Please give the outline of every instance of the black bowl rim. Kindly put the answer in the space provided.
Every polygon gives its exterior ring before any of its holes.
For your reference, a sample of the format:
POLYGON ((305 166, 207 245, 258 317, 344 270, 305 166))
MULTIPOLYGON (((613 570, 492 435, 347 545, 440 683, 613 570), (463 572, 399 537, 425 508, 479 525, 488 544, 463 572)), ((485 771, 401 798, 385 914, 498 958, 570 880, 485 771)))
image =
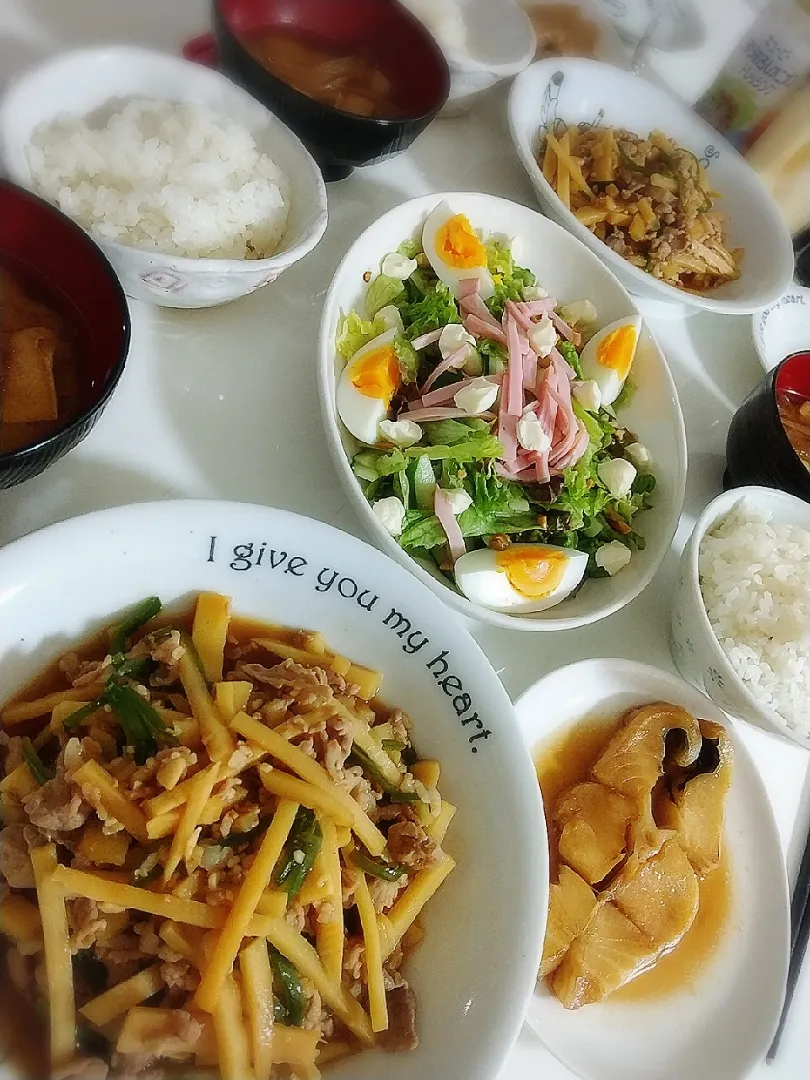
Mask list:
POLYGON ((767 386, 769 399, 775 414, 779 433, 778 437, 787 448, 792 457, 806 475, 808 488, 810 491, 810 473, 789 438, 786 431, 779 412, 777 397, 777 384, 779 374, 784 365, 799 356, 807 356, 810 365, 810 349, 801 349, 788 355, 773 368, 767 377, 767 386))
POLYGON ((232 30, 221 9, 220 0, 212 0, 215 21, 222 32, 226 33, 240 51, 242 58, 246 60, 253 76, 261 76, 287 90, 299 101, 309 103, 315 102, 326 114, 366 125, 371 125, 377 129, 430 122, 446 104, 450 95, 452 77, 448 61, 437 42, 416 16, 396 0, 388 0, 392 5, 398 8, 402 16, 408 21, 417 26, 432 47, 439 61, 444 77, 444 88, 435 106, 421 114, 396 117, 366 117, 331 106, 307 95, 271 72, 251 55, 241 40, 232 30))
POLYGON ((120 353, 100 394, 80 413, 46 437, 35 442, 8 452, 0 452, 0 468, 26 465, 31 458, 61 442, 69 431, 89 420, 105 407, 117 386, 123 373, 131 343, 132 329, 131 316, 125 293, 118 277, 106 256, 90 234, 51 203, 27 189, 0 176, 0 197, 4 190, 13 190, 39 207, 46 215, 50 214, 75 233, 94 250, 103 271, 109 279, 117 295, 122 316, 123 341, 120 353))

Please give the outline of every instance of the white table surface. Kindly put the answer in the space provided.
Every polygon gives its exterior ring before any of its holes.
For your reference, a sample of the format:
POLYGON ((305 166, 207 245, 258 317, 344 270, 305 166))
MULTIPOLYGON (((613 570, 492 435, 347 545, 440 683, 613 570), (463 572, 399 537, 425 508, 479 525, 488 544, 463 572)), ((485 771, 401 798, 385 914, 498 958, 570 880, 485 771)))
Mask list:
MULTIPOLYGON (((96 509, 133 502, 180 498, 225 498, 278 506, 326 521, 358 535, 361 529, 344 497, 323 441, 315 379, 316 340, 322 299, 341 256, 363 228, 381 214, 409 197, 440 190, 480 190, 535 206, 532 191, 513 152, 505 123, 505 94, 498 88, 468 116, 435 123, 404 156, 359 172, 329 190, 330 225, 318 250, 272 285, 237 304, 209 311, 171 312, 132 302, 133 338, 126 371, 108 409, 85 442, 41 476, 0 495, 0 545, 47 524, 96 509)), ((667 641, 668 615, 678 556, 698 513, 721 488, 726 432, 732 413, 762 376, 752 344, 749 319, 699 314, 689 319, 649 320, 671 363, 685 413, 690 459, 684 516, 673 549, 653 584, 629 607, 591 628, 554 634, 522 634, 470 625, 514 698, 541 676, 562 665, 593 656, 625 656, 672 670, 667 641)), ((0 0, 0 80, 56 49, 111 39, 173 49, 206 25, 207 0, 0 0)), ((807 828, 810 788, 809 753, 744 726, 742 734, 757 760, 773 804, 790 866, 795 866, 807 828)), ((810 961, 798 989, 776 1065, 758 1065, 750 1080, 807 1077, 805 1028, 810 1020, 810 961)), ((524 1030, 505 1066, 500 1080, 570 1080, 572 1074, 524 1030)), ((686 97, 695 83, 687 71, 679 88, 686 97)), ((727 33, 717 41, 722 53, 729 50, 727 33)), ((727 0, 729 6, 741 12, 745 0, 727 0)), ((703 7, 713 12, 726 0, 714 0, 703 7)))

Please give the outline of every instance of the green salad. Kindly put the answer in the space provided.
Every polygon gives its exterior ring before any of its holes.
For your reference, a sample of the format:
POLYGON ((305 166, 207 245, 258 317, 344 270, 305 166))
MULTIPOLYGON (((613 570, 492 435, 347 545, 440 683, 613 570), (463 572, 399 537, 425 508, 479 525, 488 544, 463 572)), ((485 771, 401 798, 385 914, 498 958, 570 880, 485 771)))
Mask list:
POLYGON ((368 279, 364 308, 341 317, 335 348, 346 364, 338 380, 337 403, 340 419, 359 444, 351 466, 379 520, 404 550, 416 558, 431 560, 451 584, 475 602, 502 611, 538 611, 564 600, 586 578, 618 574, 645 543, 636 516, 651 505, 656 482, 649 453, 619 417, 633 390, 630 374, 640 332, 640 319, 631 317, 598 329, 598 314, 588 299, 560 306, 513 257, 515 243, 505 236, 480 237, 468 220, 443 203, 427 218, 420 241, 408 240, 382 260, 381 272, 368 279))

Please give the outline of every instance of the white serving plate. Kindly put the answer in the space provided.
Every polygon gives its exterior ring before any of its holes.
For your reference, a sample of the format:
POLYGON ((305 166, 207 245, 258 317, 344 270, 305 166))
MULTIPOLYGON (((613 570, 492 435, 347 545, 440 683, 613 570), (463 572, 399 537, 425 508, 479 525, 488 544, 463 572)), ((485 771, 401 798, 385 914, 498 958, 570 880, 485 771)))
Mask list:
POLYGON ((516 152, 529 176, 543 210, 596 252, 631 292, 693 309, 733 314, 748 314, 775 301, 791 285, 794 257, 790 235, 777 206, 757 174, 723 138, 674 95, 632 73, 588 59, 550 58, 531 65, 514 82, 509 99, 509 121, 516 152), (713 188, 723 195, 718 207, 726 217, 728 247, 745 249, 740 278, 704 294, 690 293, 666 284, 627 261, 601 241, 569 211, 542 174, 536 155, 544 129, 557 121, 588 126, 604 125, 627 129, 642 136, 659 129, 698 158, 706 168, 713 188))
POLYGON ((319 243, 327 226, 327 202, 324 182, 318 167, 296 135, 258 101, 218 72, 173 56, 129 46, 110 46, 64 53, 12 81, 0 101, 0 165, 12 180, 24 187, 33 188, 26 151, 35 129, 65 112, 86 116, 116 99, 158 99, 203 105, 251 131, 261 151, 268 154, 286 174, 290 185, 290 212, 286 231, 277 251, 269 258, 255 260, 197 259, 146 250, 108 241, 90 232, 114 267, 128 296, 168 308, 197 308, 217 306, 246 295, 276 280, 284 271, 304 257, 319 243))
MULTIPOLYGON (((459 865, 426 910, 426 938, 407 969, 419 1002, 420 1047, 410 1055, 369 1054, 349 1060, 329 1075, 355 1080, 411 1080, 415 1076, 459 1080, 493 1080, 520 1029, 539 960, 548 890, 548 863, 541 801, 510 701, 479 647, 437 599, 379 552, 329 526, 284 512, 239 503, 189 501, 134 505, 88 515, 35 533, 0 551, 0 684, 8 697, 53 658, 110 621, 109 617, 146 596, 158 594, 166 604, 190 599, 200 589, 232 595, 235 613, 320 631, 346 655, 385 672, 383 697, 411 714, 416 747, 442 764, 441 790, 459 807, 445 844, 459 865)), ((0 1079, 12 1080, 10 1072, 0 1065, 0 1079)))
POLYGON ((724 724, 734 743, 733 778, 726 809, 726 842, 730 857, 732 886, 730 920, 718 948, 690 985, 669 996, 642 1002, 610 1000, 568 1012, 544 985, 538 985, 529 1008, 528 1023, 554 1055, 583 1080, 742 1080, 767 1051, 776 1028, 783 1001, 788 960, 790 919, 788 886, 775 821, 762 780, 735 727, 715 704, 676 676, 639 663, 620 659, 591 659, 562 668, 540 680, 519 699, 516 709, 527 746, 534 752, 547 740, 585 718, 615 718, 633 706, 659 700, 681 705, 696 716, 724 724))
POLYGON ((365 289, 363 273, 378 271, 381 259, 418 231, 428 213, 444 199, 455 212, 465 213, 475 228, 519 238, 523 248, 518 261, 536 273, 539 283, 563 304, 586 297, 596 305, 600 326, 638 312, 630 297, 597 257, 557 225, 524 206, 484 194, 446 193, 424 196, 398 206, 371 225, 353 245, 338 268, 324 304, 319 345, 319 389, 328 445, 349 500, 375 541, 457 611, 491 625, 509 629, 551 631, 578 627, 601 619, 625 606, 649 584, 668 550, 681 513, 686 473, 686 446, 683 421, 674 383, 660 348, 646 327, 642 332, 633 369, 638 390, 619 417, 651 451, 659 481, 653 509, 637 519, 648 543, 644 551, 634 552, 632 562, 613 578, 588 581, 577 595, 544 612, 522 617, 498 613, 468 601, 429 569, 406 554, 375 517, 351 469, 351 458, 359 447, 339 421, 335 404, 335 385, 343 364, 333 347, 340 314, 362 306, 365 289))

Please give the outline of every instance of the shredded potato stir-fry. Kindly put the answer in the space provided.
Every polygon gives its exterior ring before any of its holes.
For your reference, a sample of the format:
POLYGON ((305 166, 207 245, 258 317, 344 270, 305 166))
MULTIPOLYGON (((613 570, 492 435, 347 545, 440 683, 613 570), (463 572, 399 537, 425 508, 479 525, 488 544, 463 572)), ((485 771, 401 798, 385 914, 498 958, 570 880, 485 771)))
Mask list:
POLYGON ((229 598, 201 593, 192 618, 154 621, 161 603, 152 597, 80 653, 71 653, 3 710, 0 857, 0 931, 5 937, 8 976, 33 1005, 45 1005, 49 1021, 51 1072, 64 1077, 126 1075, 177 1064, 211 1070, 223 1080, 317 1080, 324 1064, 376 1044, 393 1051, 416 1046, 415 999, 402 973, 403 960, 422 938, 417 917, 456 864, 440 847, 455 808, 438 793, 439 763, 415 755, 407 717, 377 700, 382 675, 329 651, 320 634, 231 621, 229 598))
POLYGON ((703 292, 738 278, 742 250, 729 251, 724 239, 722 215, 713 208, 720 194, 710 189, 705 169, 691 152, 679 147, 663 133, 655 131, 646 139, 624 130, 601 127, 583 129, 570 125, 543 134, 538 159, 544 176, 568 209, 605 244, 636 266, 668 284, 688 291, 703 292))

